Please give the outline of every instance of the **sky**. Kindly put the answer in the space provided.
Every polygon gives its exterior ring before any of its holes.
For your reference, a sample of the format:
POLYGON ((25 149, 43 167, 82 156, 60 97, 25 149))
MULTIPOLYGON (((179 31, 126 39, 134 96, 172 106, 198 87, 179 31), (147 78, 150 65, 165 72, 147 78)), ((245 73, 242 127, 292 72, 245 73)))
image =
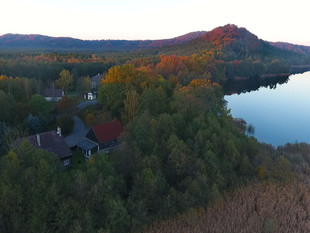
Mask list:
POLYGON ((38 34, 61 37, 70 37, 89 40, 98 39, 126 39, 130 40, 141 39, 166 39, 171 38, 195 31, 209 31, 216 27, 231 24, 246 28, 260 38, 269 41, 281 41, 298 44, 310 45, 309 15, 310 11, 310 0, 296 0, 292 1, 280 0, 164 0, 0 0, 1 18, 0 35, 8 33, 31 34, 38 34))

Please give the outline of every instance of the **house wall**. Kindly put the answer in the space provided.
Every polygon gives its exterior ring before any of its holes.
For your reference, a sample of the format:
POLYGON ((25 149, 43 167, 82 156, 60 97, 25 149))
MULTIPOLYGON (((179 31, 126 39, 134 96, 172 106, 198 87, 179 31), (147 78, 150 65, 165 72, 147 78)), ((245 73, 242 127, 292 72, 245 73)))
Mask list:
POLYGON ((63 97, 46 97, 44 98, 48 101, 58 101, 63 97))
POLYGON ((88 100, 92 100, 96 99, 96 95, 92 94, 93 93, 88 93, 87 95, 88 99, 87 97, 88 100))
POLYGON ((112 140, 104 142, 99 145, 99 150, 100 150, 111 147, 118 145, 118 141, 116 140, 112 140))
POLYGON ((69 157, 62 158, 61 161, 64 167, 71 166, 72 164, 72 156, 67 156, 69 157))
POLYGON ((85 150, 79 147, 77 147, 79 151, 81 151, 86 159, 89 159, 91 155, 92 155, 98 152, 99 151, 104 151, 105 153, 109 153, 111 151, 116 149, 120 142, 117 140, 109 140, 111 141, 107 141, 89 150, 85 150))
POLYGON ((95 147, 89 150, 85 150, 79 147, 78 146, 78 150, 82 152, 85 158, 87 159, 93 154, 97 153, 98 151, 98 146, 95 147))
POLYGON ((98 85, 98 83, 96 82, 91 82, 91 87, 92 89, 96 89, 98 85))

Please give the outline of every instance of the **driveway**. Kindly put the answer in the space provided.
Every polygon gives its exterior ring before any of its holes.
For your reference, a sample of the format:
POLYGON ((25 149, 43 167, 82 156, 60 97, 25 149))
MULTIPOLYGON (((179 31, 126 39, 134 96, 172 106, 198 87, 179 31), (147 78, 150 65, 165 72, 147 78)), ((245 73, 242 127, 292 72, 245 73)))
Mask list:
POLYGON ((70 136, 65 137, 65 140, 69 147, 73 147, 74 146, 80 141, 84 138, 89 129, 89 128, 86 127, 83 122, 79 117, 75 116, 74 117, 74 126, 72 134, 68 135, 70 136))
POLYGON ((78 110, 81 110, 87 107, 87 106, 94 105, 98 103, 97 100, 87 100, 89 101, 84 101, 77 105, 78 110))

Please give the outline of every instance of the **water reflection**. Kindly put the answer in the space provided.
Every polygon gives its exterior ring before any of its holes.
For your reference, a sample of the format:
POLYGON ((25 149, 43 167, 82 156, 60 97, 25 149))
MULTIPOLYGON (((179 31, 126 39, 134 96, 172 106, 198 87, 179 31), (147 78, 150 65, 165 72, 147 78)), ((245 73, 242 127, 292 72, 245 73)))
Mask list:
POLYGON ((280 85, 288 82, 289 78, 289 76, 277 76, 279 77, 259 78, 255 78, 243 80, 233 81, 235 80, 229 80, 225 82, 221 83, 225 95, 228 95, 237 94, 249 92, 257 90, 261 87, 265 87, 268 88, 273 89, 277 88, 277 85, 280 85))
POLYGON ((279 77, 268 80, 248 80, 229 83, 225 83, 224 90, 226 94, 225 99, 227 102, 227 106, 231 111, 232 116, 238 118, 243 118, 248 124, 252 124, 255 128, 255 132, 254 136, 261 142, 269 143, 275 146, 282 145, 287 143, 302 142, 310 143, 310 126, 309 122, 310 116, 310 72, 305 72, 307 73, 292 75, 289 77, 279 77))

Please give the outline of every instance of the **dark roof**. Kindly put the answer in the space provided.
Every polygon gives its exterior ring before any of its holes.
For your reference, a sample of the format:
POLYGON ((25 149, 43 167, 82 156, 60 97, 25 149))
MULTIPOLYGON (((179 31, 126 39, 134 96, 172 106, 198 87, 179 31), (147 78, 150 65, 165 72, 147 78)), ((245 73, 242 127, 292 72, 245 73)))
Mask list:
POLYGON ((91 80, 91 82, 99 82, 101 79, 102 78, 100 74, 99 74, 97 75, 96 75, 90 78, 91 80))
POLYGON ((46 151, 51 152, 57 155, 61 159, 66 157, 72 155, 72 152, 66 143, 63 137, 58 135, 55 131, 48 131, 50 132, 45 132, 40 134, 28 136, 28 137, 21 139, 24 140, 28 140, 34 147, 45 150, 46 151), (40 144, 39 146, 38 139, 38 135, 39 137, 40 144))
POLYGON ((123 128, 120 121, 117 120, 109 123, 97 125, 92 127, 91 130, 93 130, 94 133, 99 143, 102 143, 111 140, 115 140, 120 136, 123 131, 123 128))
POLYGON ((77 145, 79 147, 86 151, 90 150, 97 146, 98 144, 86 139, 83 140, 78 142, 77 145))
POLYGON ((56 89, 50 88, 52 89, 45 89, 44 94, 43 92, 45 98, 46 97, 50 97, 55 98, 64 96, 63 95, 63 90, 61 89, 56 89))

